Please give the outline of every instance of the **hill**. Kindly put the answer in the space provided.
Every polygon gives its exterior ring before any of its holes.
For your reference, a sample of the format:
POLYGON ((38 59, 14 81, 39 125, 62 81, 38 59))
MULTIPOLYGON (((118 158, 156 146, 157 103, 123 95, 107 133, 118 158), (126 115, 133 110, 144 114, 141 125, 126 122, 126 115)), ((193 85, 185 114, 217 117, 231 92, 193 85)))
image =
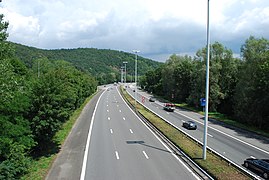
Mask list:
MULTIPOLYGON (((135 55, 133 54, 120 51, 105 49, 88 48, 66 49, 48 50, 40 49, 32 47, 25 46, 20 44, 12 43, 15 47, 15 52, 17 57, 23 61, 28 67, 32 67, 34 60, 46 58, 50 60, 64 60, 72 63, 73 65, 82 70, 90 73, 96 77, 100 84, 110 83, 116 81, 120 81, 120 69, 124 61, 128 62, 126 68, 127 66, 127 81, 131 81, 133 79, 135 67, 135 55)), ((138 56, 138 75, 144 75, 147 71, 152 70, 157 68, 162 63, 138 56)))

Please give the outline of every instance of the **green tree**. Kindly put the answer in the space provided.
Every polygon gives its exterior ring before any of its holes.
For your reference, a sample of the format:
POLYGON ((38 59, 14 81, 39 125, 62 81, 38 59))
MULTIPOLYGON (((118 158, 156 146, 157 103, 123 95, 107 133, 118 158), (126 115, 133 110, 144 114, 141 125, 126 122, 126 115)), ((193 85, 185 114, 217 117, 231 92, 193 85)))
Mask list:
MULTIPOLYGON (((210 58, 210 80, 209 109, 212 111, 217 111, 219 110, 227 113, 231 113, 231 100, 233 97, 235 86, 237 82, 237 74, 238 70, 239 60, 232 57, 232 51, 226 48, 221 44, 217 42, 211 45, 210 58)), ((205 77, 206 47, 197 52, 196 60, 201 62, 196 62, 196 66, 194 76, 195 76, 192 85, 192 92, 189 98, 188 97, 188 102, 195 104, 199 103, 199 99, 205 96, 205 77)))
POLYGON ((8 26, 8 22, 3 22, 3 15, 0 15, 0 85, 0 123, 1 127, 0 136, 0 179, 16 179, 22 174, 26 172, 30 161, 28 154, 30 150, 35 144, 30 127, 30 122, 24 117, 25 113, 30 106, 29 87, 27 80, 28 73, 26 68, 23 63, 13 57, 13 50, 11 45, 5 41, 8 36, 6 32, 8 26))
POLYGON ((151 93, 159 95, 163 95, 162 75, 162 68, 160 67, 155 70, 148 71, 142 79, 141 77, 140 85, 146 90, 151 93))
POLYGON ((50 69, 42 70, 39 78, 36 77, 32 89, 32 105, 30 110, 28 114, 31 124, 32 131, 36 141, 39 145, 36 147, 39 152, 47 151, 47 147, 51 142, 53 137, 58 130, 61 126, 69 117, 74 110, 79 107, 84 100, 93 93, 96 87, 96 83, 94 79, 85 74, 78 70, 73 66, 69 63, 64 61, 56 61, 52 62, 45 60, 45 62, 39 63, 45 66, 39 69, 46 67, 50 69))
POLYGON ((8 35, 7 31, 9 23, 4 21, 4 15, 2 14, 0 14, 0 60, 2 60, 6 58, 8 58, 12 56, 14 52, 14 50, 12 46, 12 45, 7 42, 6 42, 8 35))
POLYGON ((269 86, 268 81, 269 81, 268 74, 269 50, 269 40, 262 38, 258 39, 251 36, 246 41, 244 45, 242 46, 241 51, 243 55, 243 63, 240 69, 239 77, 239 81, 236 87, 235 100, 235 104, 234 109, 237 119, 244 123, 254 125, 263 128, 268 127, 269 118, 268 117, 268 105, 269 101, 268 96, 268 90, 267 92, 269 86))
POLYGON ((188 56, 177 56, 177 60, 178 62, 176 66, 175 66, 173 78, 175 79, 175 83, 174 98, 177 102, 186 102, 187 98, 190 96, 191 88, 192 88, 191 83, 193 80, 194 64, 192 58, 188 56))

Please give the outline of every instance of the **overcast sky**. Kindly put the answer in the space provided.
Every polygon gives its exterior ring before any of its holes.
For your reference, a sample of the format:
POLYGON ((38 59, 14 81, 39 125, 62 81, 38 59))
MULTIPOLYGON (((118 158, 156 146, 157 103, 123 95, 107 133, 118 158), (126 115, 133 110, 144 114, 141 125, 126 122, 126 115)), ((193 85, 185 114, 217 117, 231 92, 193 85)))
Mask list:
MULTIPOLYGON (((187 54, 191 55, 206 45, 206 32, 207 0, 3 0, 0 4, 0 14, 5 14, 5 20, 9 21, 9 41, 20 43, 26 45, 44 49, 74 48, 83 47, 90 47, 104 49, 112 49, 130 52, 134 49, 141 51, 140 55, 160 61, 164 61, 172 54, 187 54)), ((251 34, 258 38, 263 37, 269 40, 269 0, 210 0, 210 24, 211 42, 218 41, 230 49, 236 54, 240 54, 240 47, 251 34)))

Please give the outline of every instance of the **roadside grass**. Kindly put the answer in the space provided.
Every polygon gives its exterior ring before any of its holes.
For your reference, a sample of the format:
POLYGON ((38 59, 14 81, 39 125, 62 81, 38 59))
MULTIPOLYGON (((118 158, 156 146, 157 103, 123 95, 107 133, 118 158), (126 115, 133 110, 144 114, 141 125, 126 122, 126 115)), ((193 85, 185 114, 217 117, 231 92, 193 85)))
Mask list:
MULTIPOLYGON (((164 121, 149 111, 137 102, 137 110, 145 117, 158 129, 168 138, 175 144, 183 151, 193 160, 198 164, 207 172, 216 179, 220 179, 224 180, 233 179, 241 180, 246 179, 250 179, 250 178, 238 170, 227 162, 216 155, 207 150, 207 159, 205 160, 202 159, 203 150, 202 146, 197 143, 181 132, 164 121)), ((126 91, 121 89, 121 91, 124 96, 130 103, 134 104, 134 100, 126 91)))
MULTIPOLYGON (((224 114, 222 114, 218 112, 209 112, 208 114, 209 118, 222 122, 228 125, 229 125, 242 129, 256 133, 266 137, 269 137, 269 127, 267 131, 262 131, 264 130, 259 129, 256 127, 244 124, 241 123, 231 119, 231 118, 224 114)), ((196 112, 202 115, 204 115, 204 113, 201 109, 201 106, 200 108, 196 108, 186 105, 188 104, 182 103, 184 104, 176 104, 176 106, 181 108, 196 112)))
MULTIPOLYGON (((48 156, 44 156, 37 159, 38 160, 33 160, 29 169, 29 173, 25 175, 20 179, 25 180, 44 180, 51 166, 58 155, 59 154, 55 153, 48 156)), ((74 112, 67 121, 63 124, 61 128, 55 135, 53 139, 53 142, 62 146, 64 143, 72 128, 82 111, 85 106, 92 98, 98 92, 96 92, 85 100, 85 102, 76 110, 74 112)))

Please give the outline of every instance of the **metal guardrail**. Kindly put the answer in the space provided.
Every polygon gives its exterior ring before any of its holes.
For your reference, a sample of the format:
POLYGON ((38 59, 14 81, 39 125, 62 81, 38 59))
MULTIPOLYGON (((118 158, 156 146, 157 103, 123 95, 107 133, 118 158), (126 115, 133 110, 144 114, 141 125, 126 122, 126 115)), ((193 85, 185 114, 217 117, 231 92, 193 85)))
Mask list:
MULTIPOLYGON (((207 147, 208 150, 223 159, 231 165, 238 169, 243 173, 250 177, 250 178, 258 180, 262 180, 263 179, 259 176, 251 172, 240 166, 234 162, 227 158, 222 155, 213 149, 209 147, 207 147)), ((200 141, 186 133, 179 128, 174 125, 161 116, 157 114, 153 111, 149 109, 143 104, 141 104, 138 100, 137 102, 152 113, 154 114, 163 120, 167 123, 181 132, 193 140, 197 143, 201 145, 203 145, 200 141)), ((166 137, 165 138, 172 144, 173 144, 178 151, 179 152, 185 156, 191 162, 196 165, 196 166, 207 174, 209 179, 213 179, 210 175, 203 170, 200 166, 193 161, 192 161, 190 157, 189 157, 175 145, 166 137)), ((128 103, 131 108, 138 114, 144 118, 141 119, 146 119, 147 123, 148 125, 148 123, 155 127, 155 130, 156 128, 163 137, 164 135, 153 125, 140 113, 135 111, 135 107, 123 96, 128 103)), ((127 90, 126 92, 134 99, 134 98, 127 90)))

